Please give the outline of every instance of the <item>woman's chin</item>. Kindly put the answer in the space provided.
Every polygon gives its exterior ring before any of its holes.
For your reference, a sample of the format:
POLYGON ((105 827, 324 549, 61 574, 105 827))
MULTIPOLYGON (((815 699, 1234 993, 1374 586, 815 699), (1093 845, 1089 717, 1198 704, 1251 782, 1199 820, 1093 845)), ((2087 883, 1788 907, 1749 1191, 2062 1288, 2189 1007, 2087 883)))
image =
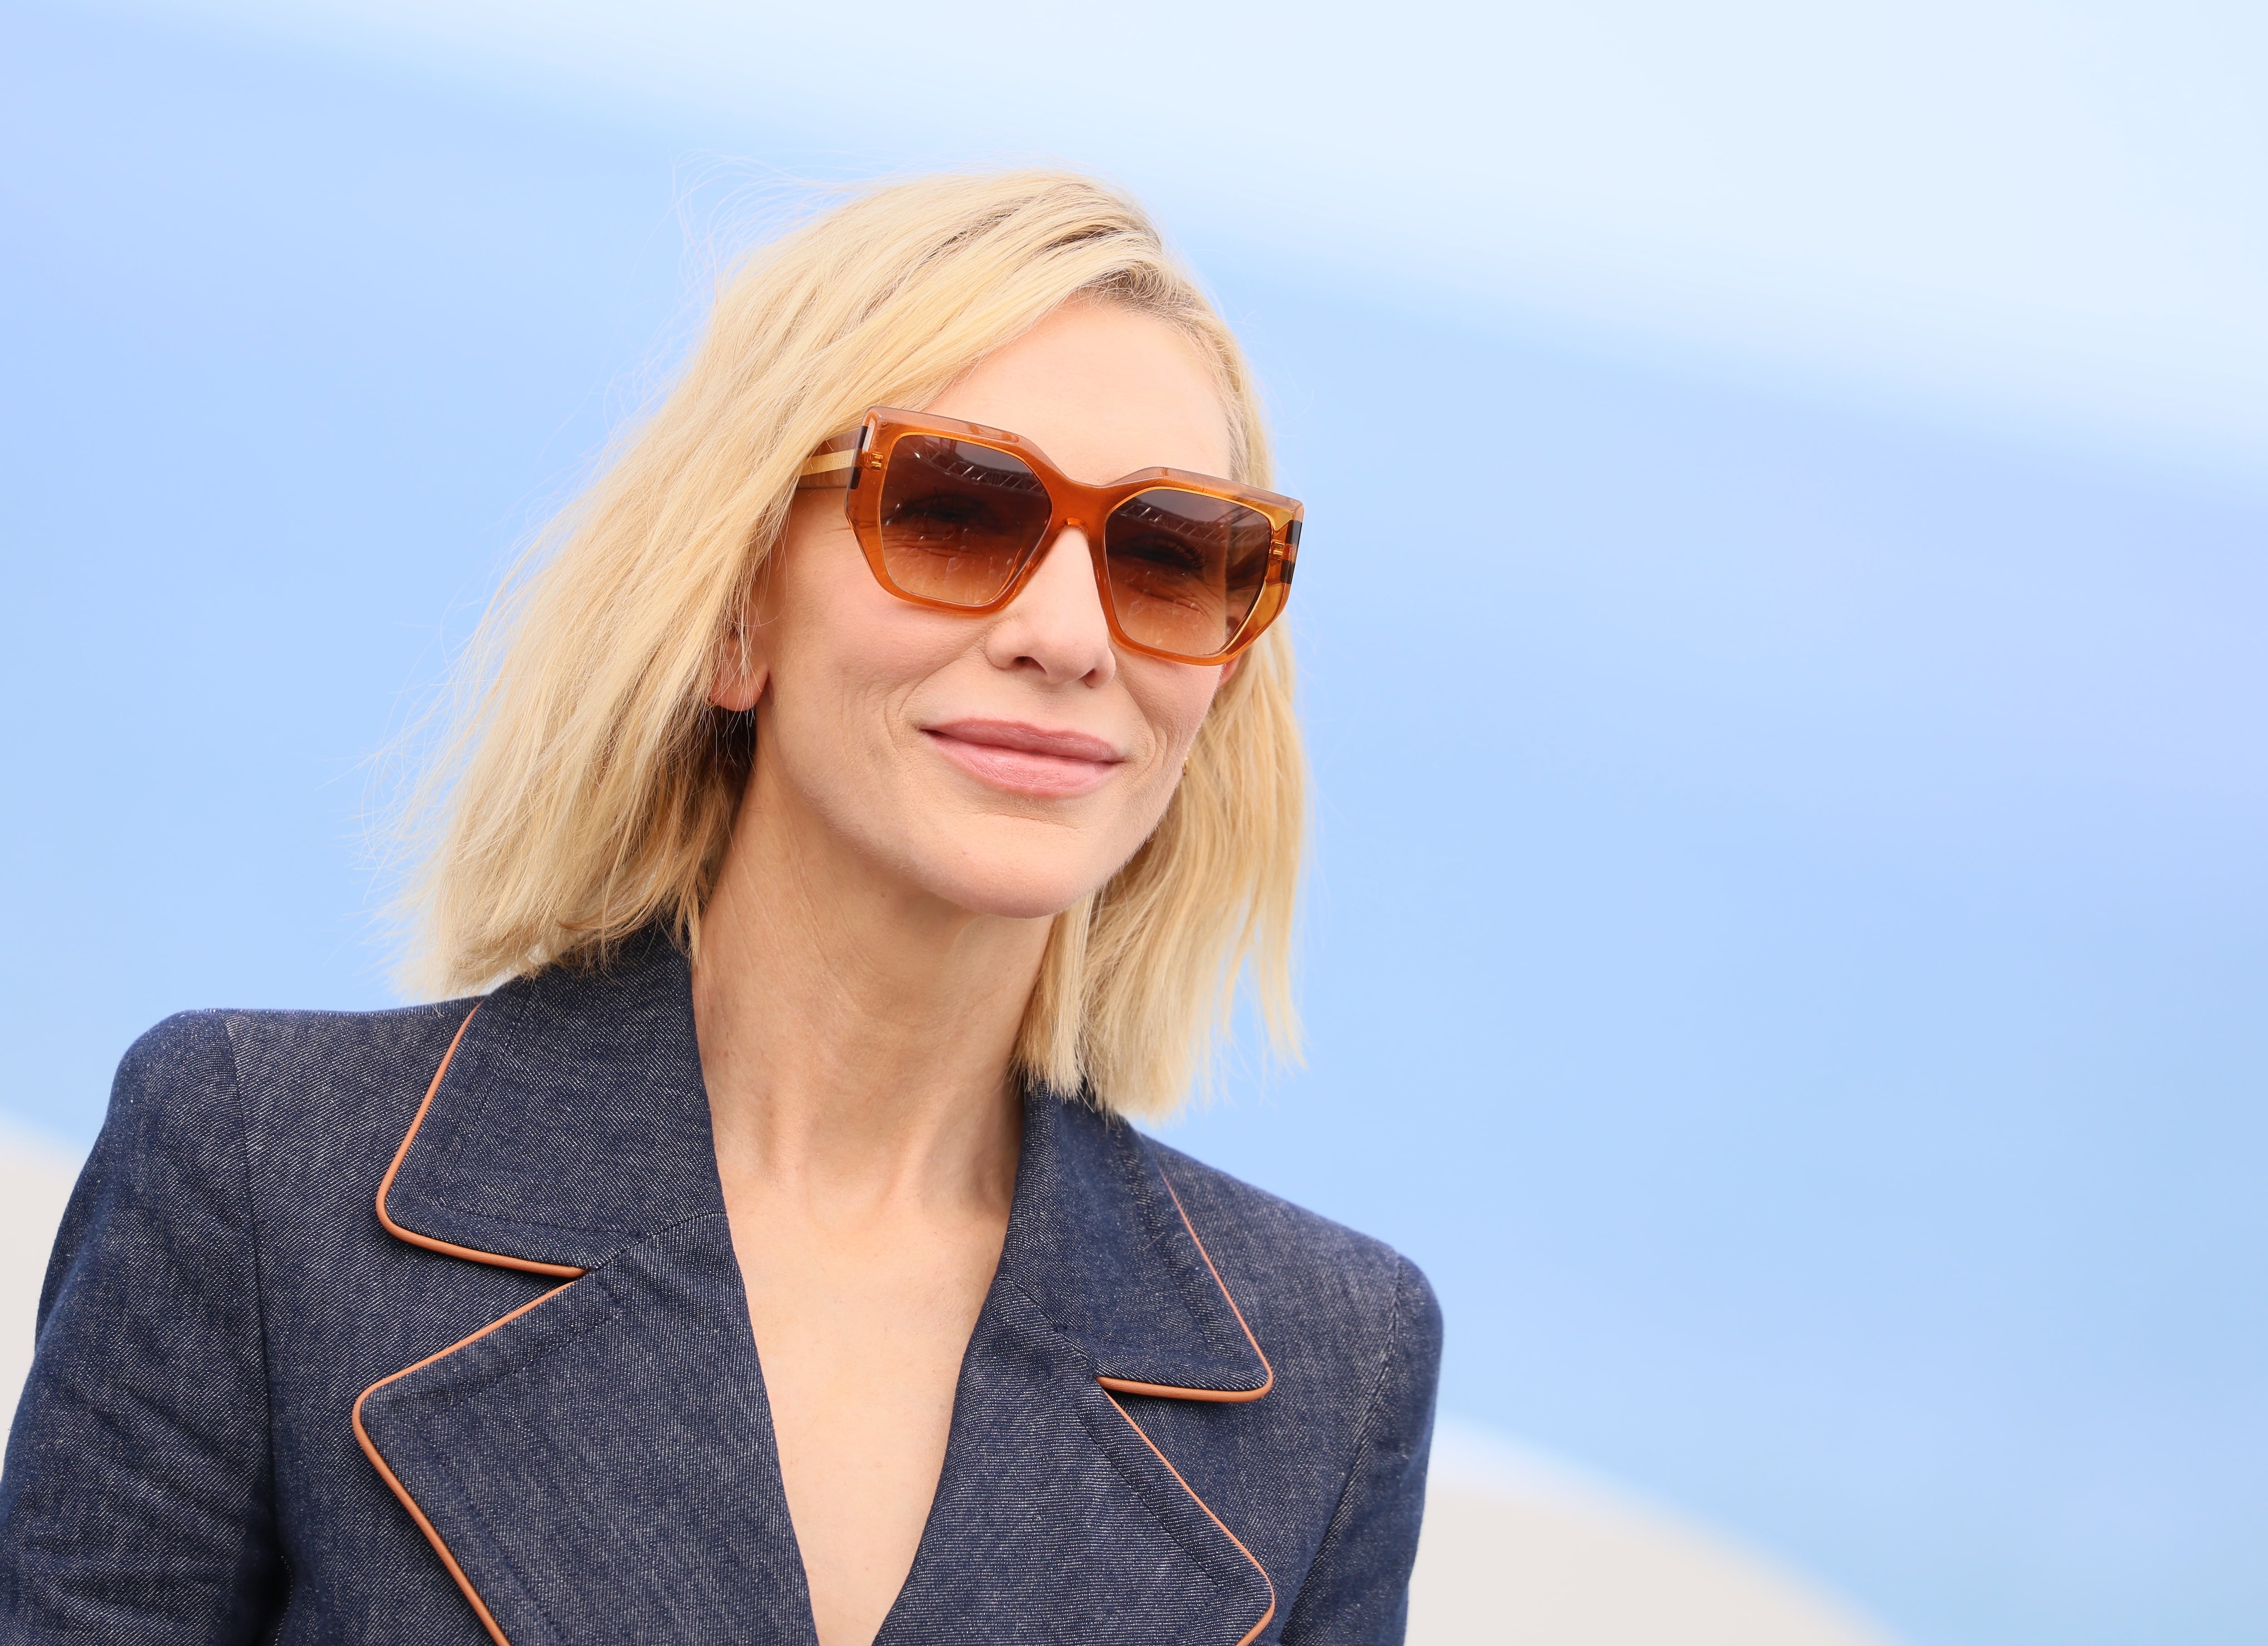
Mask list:
POLYGON ((1093 888, 1081 882, 1068 885, 1038 880, 1029 874, 1005 873, 959 885, 944 893, 947 900, 974 915, 1005 919, 1031 920, 1051 918, 1074 905, 1093 888))
POLYGON ((1071 907, 1109 878, 1085 860, 1075 863, 1050 862, 1045 854, 987 851, 961 854, 949 865, 937 865, 937 871, 923 876, 931 893, 948 903, 976 915, 1019 920, 1049 919, 1071 907))
POLYGON ((1104 885, 1138 848, 1147 833, 1118 827, 1132 820, 1113 818, 1101 828, 993 815, 956 816, 932 812, 928 827, 910 840, 902 834, 895 851, 885 850, 928 893, 973 915, 1017 920, 1050 919, 1104 885))

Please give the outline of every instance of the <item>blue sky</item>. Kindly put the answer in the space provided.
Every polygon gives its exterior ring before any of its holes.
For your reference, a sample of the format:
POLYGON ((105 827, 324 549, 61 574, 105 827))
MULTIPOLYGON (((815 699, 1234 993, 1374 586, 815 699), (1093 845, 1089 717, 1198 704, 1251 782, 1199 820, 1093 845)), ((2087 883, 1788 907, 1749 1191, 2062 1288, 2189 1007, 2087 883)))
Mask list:
POLYGON ((642 121, 739 155, 818 172, 1012 155, 1061 157, 1127 178, 1189 232, 1239 242, 1256 258, 1454 303, 1467 324, 1488 327, 1522 313, 1759 372, 1858 381, 1970 416, 2110 432, 2123 444, 2240 462, 2268 455, 2268 217, 2257 159, 2267 148, 2268 13, 2238 4, 2017 0, 1731 0, 1705 8, 1646 0, 1566 6, 1322 1, 1297 7, 1154 0, 1138 13, 1001 0, 964 18, 916 0, 869 0, 852 20, 828 7, 758 7, 711 0, 178 0, 179 9, 459 84, 642 121), (741 141, 762 128, 792 134, 792 156, 741 141))
POLYGON ((1054 152, 1127 176, 1156 199, 1256 350, 1311 528, 1296 612, 1320 800, 1305 975, 1314 1045, 1303 1073, 1248 1070, 1174 1141, 1410 1250, 1444 1293, 1455 1409, 1602 1469, 1816 1573, 1918 1643, 2251 1642, 2268 1631, 2268 920, 2262 619, 2268 614, 2268 322, 2263 317, 2257 25, 2182 9, 1725 11, 1705 36, 1660 10, 1206 12, 1224 73, 1190 77, 1171 5, 1100 81, 1093 23, 935 35, 886 4, 874 58, 846 78, 841 18, 654 5, 633 29, 597 9, 431 8, 12 9, 0 92, 11 643, 5 651, 8 1114, 83 1142, 124 1043, 158 1015, 192 1004, 382 1004, 368 836, 401 734, 515 544, 572 485, 696 312, 707 239, 796 177, 1054 152))

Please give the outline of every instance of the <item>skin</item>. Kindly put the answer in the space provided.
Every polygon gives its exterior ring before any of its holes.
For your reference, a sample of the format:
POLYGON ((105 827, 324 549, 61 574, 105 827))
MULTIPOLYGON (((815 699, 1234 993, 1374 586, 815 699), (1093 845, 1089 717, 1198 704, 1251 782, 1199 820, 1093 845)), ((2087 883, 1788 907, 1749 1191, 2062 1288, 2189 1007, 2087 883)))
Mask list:
MULTIPOLYGON (((704 928, 693 1001, 722 1178, 821 1646, 869 1646, 908 1575, 939 1478, 960 1363, 999 1260, 1015 1178, 1021 1109, 1010 1059, 1054 915, 1104 885, 1156 827, 1225 672, 1122 653, 1110 642, 1085 540, 1068 530, 1008 609, 981 619, 923 610, 887 594, 872 576, 843 515, 839 492, 801 495, 764 586, 720 659, 711 698, 721 708, 756 710, 758 752, 704 928), (1058 753, 1001 746, 1053 740, 1058 753)), ((960 378, 928 409, 1025 434, 1073 478, 1098 484, 1152 464, 1226 474, 1230 433, 1215 380, 1188 341, 1167 324, 1116 307, 1071 304, 960 378)))

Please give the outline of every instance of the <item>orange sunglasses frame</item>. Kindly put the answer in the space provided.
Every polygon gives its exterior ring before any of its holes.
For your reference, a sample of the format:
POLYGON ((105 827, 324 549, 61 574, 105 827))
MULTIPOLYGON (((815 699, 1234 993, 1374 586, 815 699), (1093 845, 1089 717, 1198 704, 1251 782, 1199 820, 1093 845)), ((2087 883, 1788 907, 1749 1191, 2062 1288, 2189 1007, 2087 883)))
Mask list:
POLYGON ((1103 613, 1115 642, 1130 650, 1164 660, 1209 666, 1227 663, 1248 647, 1281 615, 1292 582, 1304 512, 1297 500, 1207 475, 1162 467, 1140 469, 1105 486, 1086 486, 1070 480, 1031 442, 1005 430, 917 412, 875 407, 868 411, 859 428, 823 444, 800 470, 797 490, 844 489, 846 516, 874 576, 887 592, 917 606, 971 616, 988 615, 1007 607, 1027 584, 1049 548, 1066 529, 1079 529, 1087 542, 1103 613), (999 596, 983 606, 961 605, 913 594, 899 586, 887 573, 881 537, 881 475, 899 439, 909 435, 943 437, 1012 454, 1037 474, 1049 499, 1051 518, 1039 541, 1026 554, 999 596), (1272 530, 1263 586, 1240 628, 1221 650, 1203 657, 1174 652, 1139 642, 1121 628, 1109 587, 1104 525, 1123 502, 1160 486, 1241 504, 1265 517, 1272 530))

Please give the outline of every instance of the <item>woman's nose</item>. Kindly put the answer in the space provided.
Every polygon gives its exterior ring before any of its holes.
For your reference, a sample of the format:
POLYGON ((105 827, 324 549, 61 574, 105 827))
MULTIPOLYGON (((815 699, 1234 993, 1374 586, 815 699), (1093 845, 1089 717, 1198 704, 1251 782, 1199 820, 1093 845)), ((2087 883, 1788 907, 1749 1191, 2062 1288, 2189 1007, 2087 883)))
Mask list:
POLYGON ((1116 658, 1094 573, 1090 547, 1083 531, 1069 526, 1045 550, 1029 581, 994 624, 987 638, 987 652, 997 667, 1035 670, 1049 682, 1103 684, 1115 675, 1116 658))

